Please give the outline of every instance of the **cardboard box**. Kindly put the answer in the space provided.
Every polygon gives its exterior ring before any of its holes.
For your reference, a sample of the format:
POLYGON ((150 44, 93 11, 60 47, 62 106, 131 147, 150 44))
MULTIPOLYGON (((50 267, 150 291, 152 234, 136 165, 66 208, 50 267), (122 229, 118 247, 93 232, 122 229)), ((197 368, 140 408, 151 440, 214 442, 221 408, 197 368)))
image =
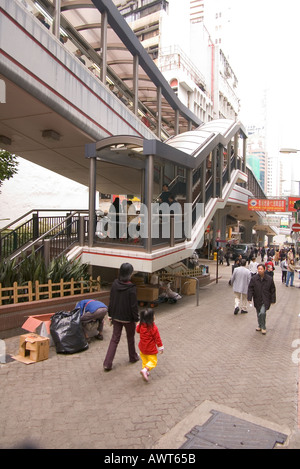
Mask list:
POLYGON ((49 338, 43 337, 33 333, 20 335, 19 353, 18 355, 11 357, 26 364, 36 363, 37 362, 48 359, 49 353, 49 338))
POLYGON ((183 278, 181 280, 181 293, 184 295, 193 295, 196 293, 196 289, 197 283, 195 279, 183 278))
POLYGON ((22 326, 22 328, 30 332, 33 332, 43 337, 45 337, 49 338, 50 342, 50 346, 53 346, 54 344, 53 340, 50 333, 51 317, 52 317, 54 313, 48 313, 50 314, 37 315, 29 316, 28 318, 22 326))
POLYGON ((142 285, 141 286, 137 286, 137 299, 140 301, 153 301, 158 299, 159 293, 159 288, 157 287, 142 285))

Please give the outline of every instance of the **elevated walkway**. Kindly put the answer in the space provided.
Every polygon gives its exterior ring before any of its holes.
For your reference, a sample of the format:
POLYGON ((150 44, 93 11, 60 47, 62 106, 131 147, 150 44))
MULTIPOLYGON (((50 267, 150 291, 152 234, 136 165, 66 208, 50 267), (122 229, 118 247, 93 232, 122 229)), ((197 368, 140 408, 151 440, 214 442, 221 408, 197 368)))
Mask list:
POLYGON ((122 262, 129 260, 137 271, 153 272, 191 256, 194 250, 202 245, 206 228, 213 218, 217 210, 224 208, 236 183, 245 184, 247 180, 245 169, 245 133, 242 125, 237 122, 221 119, 203 125, 194 131, 184 133, 174 137, 163 143, 157 140, 142 139, 125 136, 106 138, 93 145, 88 145, 86 155, 90 162, 90 174, 89 241, 88 245, 74 247, 69 254, 69 258, 79 258, 93 265, 118 268, 122 262), (139 224, 140 228, 131 239, 121 235, 115 236, 115 226, 119 213, 113 218, 108 218, 108 227, 102 239, 95 239, 95 212, 96 164, 103 168, 104 174, 110 173, 114 184, 117 177, 126 174, 126 182, 133 194, 140 196, 142 203, 141 213, 129 225, 139 224), (160 194, 161 171, 171 167, 182 174, 181 194, 174 194, 179 200, 170 208, 168 204, 163 208, 156 202, 160 194), (161 236, 162 228, 169 228, 166 236, 161 236), (155 178, 156 171, 160 177, 155 178))

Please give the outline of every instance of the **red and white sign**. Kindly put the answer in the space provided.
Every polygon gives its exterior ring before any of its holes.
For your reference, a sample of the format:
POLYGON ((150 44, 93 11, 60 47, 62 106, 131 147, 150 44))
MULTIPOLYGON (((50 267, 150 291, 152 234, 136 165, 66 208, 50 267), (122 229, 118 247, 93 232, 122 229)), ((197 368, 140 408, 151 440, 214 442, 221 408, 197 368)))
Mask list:
POLYGON ((286 210, 286 200, 284 199, 255 199, 249 198, 248 201, 248 210, 256 211, 277 212, 285 212, 286 210))
POLYGON ((298 223, 294 223, 291 228, 292 231, 295 232, 300 232, 300 224, 298 223))

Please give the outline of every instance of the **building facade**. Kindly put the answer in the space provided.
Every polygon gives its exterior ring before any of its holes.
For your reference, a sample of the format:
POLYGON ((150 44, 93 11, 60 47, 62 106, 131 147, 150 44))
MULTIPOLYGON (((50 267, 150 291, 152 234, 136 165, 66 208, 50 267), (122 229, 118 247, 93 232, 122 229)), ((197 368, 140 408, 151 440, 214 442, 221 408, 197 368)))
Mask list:
POLYGON ((204 122, 220 118, 226 118, 236 120, 239 112, 239 99, 237 95, 237 88, 238 80, 222 48, 219 40, 215 41, 205 23, 205 0, 192 0, 188 3, 181 0, 114 0, 115 4, 143 45, 173 88, 180 100, 204 122))

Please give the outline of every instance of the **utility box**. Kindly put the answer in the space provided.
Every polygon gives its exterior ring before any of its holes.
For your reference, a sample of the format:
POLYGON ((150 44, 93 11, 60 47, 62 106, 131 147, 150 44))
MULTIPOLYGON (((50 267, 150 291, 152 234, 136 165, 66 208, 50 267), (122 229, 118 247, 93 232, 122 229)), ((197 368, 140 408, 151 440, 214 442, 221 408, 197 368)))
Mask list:
POLYGON ((19 351, 19 355, 11 357, 26 364, 36 363, 37 362, 48 359, 49 355, 49 338, 43 337, 33 333, 28 334, 20 335, 19 351))

